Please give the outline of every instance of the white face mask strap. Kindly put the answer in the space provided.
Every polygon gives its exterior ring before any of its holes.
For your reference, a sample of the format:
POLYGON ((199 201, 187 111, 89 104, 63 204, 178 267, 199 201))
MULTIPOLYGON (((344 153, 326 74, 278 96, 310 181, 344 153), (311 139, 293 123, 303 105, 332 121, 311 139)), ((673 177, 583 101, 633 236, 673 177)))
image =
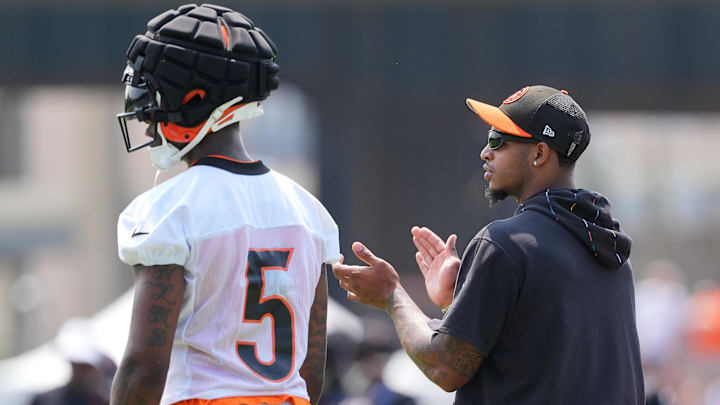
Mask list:
POLYGON ((214 123, 211 129, 212 132, 216 132, 234 123, 245 120, 257 117, 264 113, 263 106, 257 101, 255 102, 249 103, 233 111, 221 121, 214 123))
POLYGON ((178 161, 198 144, 210 131, 214 123, 222 117, 226 109, 240 102, 243 98, 241 95, 216 108, 210 115, 196 137, 177 153, 170 158, 174 161, 178 161))
POLYGON ((157 169, 156 172, 154 179, 153 186, 154 187, 156 186, 157 182, 158 179, 161 171, 160 169, 157 169))
MULTIPOLYGON (((161 145, 158 146, 160 147, 166 147, 167 143, 167 140, 162 129, 162 125, 159 123, 155 123, 156 127, 156 133, 160 135, 161 141, 161 145)), ((161 94, 158 92, 156 92, 156 99, 157 105, 161 105, 161 94)), ((154 180, 153 187, 156 183, 160 172, 160 170, 158 170, 155 176, 155 182, 154 180)))
POLYGON ((156 132, 160 135, 161 139, 161 145, 159 146, 163 146, 167 145, 167 140, 161 128, 163 126, 159 123, 156 123, 156 132))

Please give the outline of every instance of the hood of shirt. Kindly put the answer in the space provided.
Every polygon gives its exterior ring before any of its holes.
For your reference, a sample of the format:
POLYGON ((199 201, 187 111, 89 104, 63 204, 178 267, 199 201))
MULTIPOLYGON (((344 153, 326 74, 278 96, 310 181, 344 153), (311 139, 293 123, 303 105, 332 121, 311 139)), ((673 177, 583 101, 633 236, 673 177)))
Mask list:
POLYGON ((611 270, 619 268, 629 258, 632 241, 630 237, 620 231, 619 222, 612 217, 610 203, 604 196, 590 191, 579 189, 550 189, 543 192, 533 195, 521 204, 514 214, 518 215, 525 211, 536 211, 553 219, 558 225, 563 227, 586 246, 589 250, 604 267, 611 270))

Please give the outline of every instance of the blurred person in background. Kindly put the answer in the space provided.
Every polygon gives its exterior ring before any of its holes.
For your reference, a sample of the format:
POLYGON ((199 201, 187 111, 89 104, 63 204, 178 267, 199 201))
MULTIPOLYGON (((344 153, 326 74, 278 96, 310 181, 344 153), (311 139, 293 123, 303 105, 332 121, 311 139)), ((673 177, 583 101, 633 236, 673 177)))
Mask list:
POLYGON ((385 309, 392 318, 404 349, 429 379, 447 391, 456 391, 455 404, 644 404, 643 380, 635 318, 633 278, 629 257, 631 241, 611 215, 609 202, 600 194, 576 188, 573 177, 574 164, 590 142, 590 133, 585 113, 567 92, 541 85, 525 87, 510 96, 498 107, 468 99, 467 105, 491 126, 486 147, 481 151, 488 186, 486 194, 492 205, 510 195, 520 204, 513 217, 489 224, 470 242, 460 260, 455 247, 456 235, 451 235, 445 242, 427 228, 414 227, 411 231, 417 251, 416 256, 430 299, 446 313, 441 321, 430 322, 405 291, 394 268, 357 241, 352 246, 354 254, 369 266, 333 265, 334 272, 349 299, 385 309))
POLYGON ((128 153, 150 145, 149 156, 157 170, 166 170, 183 160, 189 169, 138 196, 121 214, 117 225, 119 259, 134 267, 135 293, 128 344, 112 387, 111 404, 214 405, 235 404, 304 405, 317 403, 323 384, 326 350, 327 285, 324 264, 339 259, 338 228, 322 204, 298 184, 250 157, 241 140, 239 122, 262 114, 261 102, 279 85, 276 47, 264 32, 243 15, 225 7, 185 5, 163 13, 149 21, 146 34, 135 36, 127 52, 128 61, 123 80, 126 87, 126 112, 118 116, 128 153), (151 139, 135 146, 133 128, 151 139))
POLYGON ((32 400, 31 405, 108 405, 111 383, 116 370, 116 364, 100 350, 95 345, 91 338, 92 332, 87 320, 74 318, 65 322, 53 344, 54 348, 71 364, 71 378, 67 384, 58 388, 38 395, 32 400))
POLYGON ((335 405, 341 402, 347 395, 347 391, 343 386, 343 378, 345 374, 353 365, 357 357, 357 353, 359 344, 358 337, 345 333, 332 333, 328 332, 327 349, 327 359, 325 375, 325 382, 323 392, 319 402, 320 405, 335 405))
POLYGON ((363 320, 365 327, 363 338, 358 345, 354 362, 350 367, 345 369, 341 378, 346 398, 339 402, 340 405, 414 405, 415 401, 410 397, 396 392, 389 388, 383 380, 383 372, 390 356, 397 348, 392 337, 392 325, 385 320, 367 316, 363 320))
POLYGON ((351 336, 346 333, 328 333, 328 353, 325 390, 319 403, 323 405, 358 405, 362 404, 377 405, 412 405, 416 402, 409 397, 394 391, 387 386, 383 380, 382 376, 389 357, 397 348, 397 344, 393 344, 392 335, 392 327, 386 321, 371 317, 366 317, 362 319, 365 326, 360 336, 351 336))
POLYGON ((682 281, 682 272, 675 263, 665 260, 657 260, 648 264, 643 273, 642 279, 637 283, 636 298, 637 325, 644 373, 647 405, 666 405, 671 403, 676 395, 677 380, 682 372, 678 368, 684 355, 684 342, 688 309, 688 291, 682 281))
POLYGON ((697 284, 698 286, 690 298, 689 309, 689 329, 688 337, 692 353, 696 358, 711 359, 720 359, 720 285, 714 281, 704 280, 697 284))
POLYGON ((706 279, 698 282, 689 301, 687 336, 688 356, 691 363, 692 371, 683 382, 682 388, 686 388, 678 393, 678 404, 702 403, 706 405, 720 405, 720 284, 715 280, 706 279))

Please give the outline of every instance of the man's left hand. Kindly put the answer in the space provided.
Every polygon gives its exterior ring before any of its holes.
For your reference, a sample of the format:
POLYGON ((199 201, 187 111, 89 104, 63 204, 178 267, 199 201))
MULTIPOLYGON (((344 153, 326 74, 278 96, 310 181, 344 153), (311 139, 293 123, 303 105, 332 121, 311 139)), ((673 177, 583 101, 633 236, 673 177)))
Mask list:
POLYGON ((370 266, 358 266, 344 265, 342 256, 339 263, 332 265, 333 273, 340 283, 340 287, 348 291, 347 296, 349 300, 362 303, 383 309, 387 308, 391 302, 392 295, 396 288, 400 286, 398 274, 391 264, 382 259, 375 256, 369 249, 359 242, 355 242, 352 246, 353 254, 370 266))

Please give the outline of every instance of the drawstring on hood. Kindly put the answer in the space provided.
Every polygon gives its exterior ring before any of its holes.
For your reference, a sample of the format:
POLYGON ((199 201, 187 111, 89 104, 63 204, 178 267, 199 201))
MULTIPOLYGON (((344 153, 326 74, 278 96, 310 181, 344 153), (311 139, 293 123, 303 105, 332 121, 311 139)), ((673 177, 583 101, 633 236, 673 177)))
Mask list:
POLYGON ((612 218, 610 211, 610 203, 604 196, 583 189, 548 189, 529 198, 519 206, 515 213, 516 216, 528 210, 537 211, 553 219, 566 229, 585 245, 604 267, 613 270, 618 268, 629 258, 632 241, 629 236, 621 232, 618 221, 612 218))

